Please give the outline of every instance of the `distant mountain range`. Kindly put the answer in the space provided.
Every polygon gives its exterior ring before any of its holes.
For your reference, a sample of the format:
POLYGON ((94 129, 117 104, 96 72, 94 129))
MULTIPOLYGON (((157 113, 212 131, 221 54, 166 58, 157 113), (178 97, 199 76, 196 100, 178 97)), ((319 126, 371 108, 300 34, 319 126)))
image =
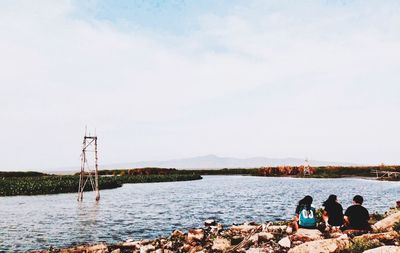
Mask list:
MULTIPOLYGON (((154 167, 174 168, 181 169, 209 169, 232 168, 250 168, 266 166, 273 166, 288 165, 297 166, 305 164, 305 159, 293 158, 278 158, 256 157, 240 159, 241 158, 221 157, 214 155, 204 155, 206 156, 201 156, 189 158, 160 161, 146 161, 127 163, 110 164, 101 166, 102 169, 110 168, 131 168, 154 167)), ((309 160, 309 164, 312 166, 325 166, 329 165, 340 166, 350 166, 355 164, 340 162, 329 162, 325 161, 309 160)))

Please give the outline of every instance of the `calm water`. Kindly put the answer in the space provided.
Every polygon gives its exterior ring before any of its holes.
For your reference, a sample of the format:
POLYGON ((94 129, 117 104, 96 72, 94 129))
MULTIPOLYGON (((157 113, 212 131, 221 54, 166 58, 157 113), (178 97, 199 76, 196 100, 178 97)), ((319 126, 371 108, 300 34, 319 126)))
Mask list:
POLYGON ((362 194, 365 198, 365 206, 372 211, 384 212, 400 198, 400 182, 382 182, 358 179, 306 179, 228 176, 205 176, 203 180, 183 182, 143 184, 127 184, 118 189, 101 191, 101 201, 96 204, 93 195, 87 193, 83 203, 76 202, 76 194, 65 194, 36 196, 0 197, 0 251, 17 252, 35 249, 44 249, 50 246, 62 247, 87 242, 119 242, 127 239, 152 238, 168 234, 175 229, 183 229, 202 226, 204 219, 213 218, 224 224, 241 223, 247 221, 262 221, 288 219, 292 217, 296 203, 304 194, 311 194, 314 198, 314 205, 318 207, 323 200, 331 193, 338 195, 344 207, 349 205, 354 194, 362 194))

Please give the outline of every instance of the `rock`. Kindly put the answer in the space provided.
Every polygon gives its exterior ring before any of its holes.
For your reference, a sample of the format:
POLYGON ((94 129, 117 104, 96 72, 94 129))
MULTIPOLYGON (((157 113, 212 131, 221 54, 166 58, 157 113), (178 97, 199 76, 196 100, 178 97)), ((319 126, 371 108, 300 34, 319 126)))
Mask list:
POLYGON ((230 229, 232 230, 242 232, 246 232, 244 233, 250 232, 259 227, 256 225, 242 224, 244 225, 237 225, 239 226, 233 225, 230 229))
POLYGON ((121 253, 121 250, 120 249, 116 249, 112 251, 110 252, 112 253, 121 253))
POLYGON ((145 245, 149 244, 153 242, 152 240, 144 239, 146 240, 141 240, 139 241, 140 245, 145 245))
POLYGON ((232 245, 236 245, 243 241, 244 238, 241 236, 235 236, 231 237, 231 243, 232 245))
POLYGON ((131 241, 127 241, 123 243, 122 244, 121 246, 125 248, 130 248, 134 249, 135 248, 139 248, 141 243, 139 242, 141 241, 137 241, 129 240, 131 241))
POLYGON ((215 234, 219 234, 217 233, 223 230, 223 228, 222 224, 218 224, 214 226, 210 226, 210 233, 215 234))
POLYGON ((205 226, 213 226, 217 225, 216 221, 213 219, 207 219, 204 223, 205 226))
POLYGON ((304 243, 293 248, 288 251, 288 253, 329 253, 340 252, 340 251, 348 249, 350 246, 350 241, 347 239, 323 239, 325 240, 312 241, 304 243))
POLYGON ((164 253, 164 250, 162 249, 157 249, 157 250, 153 252, 155 253, 164 253))
POLYGON ((201 246, 195 246, 197 247, 193 247, 189 252, 189 253, 193 253, 202 252, 203 251, 203 247, 201 246))
POLYGON ((288 226, 284 225, 276 226, 278 225, 273 225, 271 226, 266 226, 263 231, 267 232, 278 233, 284 233, 288 228, 288 226))
POLYGON ((372 227, 374 231, 384 231, 391 230, 394 228, 392 228, 395 223, 400 221, 400 211, 399 211, 390 215, 374 224, 372 227))
POLYGON ((343 236, 343 235, 347 236, 348 235, 341 233, 343 232, 332 232, 334 233, 330 233, 329 236, 331 238, 338 238, 343 236))
POLYGON ((362 253, 400 253, 400 247, 398 246, 383 246, 376 248, 367 250, 362 253))
POLYGON ((251 248, 247 250, 246 249, 246 253, 263 253, 268 252, 263 248, 251 248))
POLYGON ((354 239, 362 239, 373 240, 375 239, 380 241, 381 242, 390 242, 394 240, 399 238, 399 234, 395 231, 389 231, 391 232, 380 233, 370 234, 366 234, 354 237, 354 239))
POLYGON ((293 228, 291 226, 287 226, 286 233, 288 234, 292 234, 293 232, 293 228))
POLYGON ((190 229, 188 233, 188 238, 187 238, 189 242, 196 241, 202 241, 204 238, 204 230, 202 229, 190 229))
POLYGON ((255 244, 258 243, 259 239, 259 237, 258 233, 257 233, 253 235, 249 238, 249 242, 251 242, 251 244, 255 244))
POLYGON ((155 248, 152 244, 146 244, 148 245, 141 246, 140 249, 140 253, 147 253, 156 249, 155 248))
POLYGON ((91 253, 106 253, 108 252, 108 248, 106 244, 100 244, 96 245, 90 246, 86 248, 86 252, 91 253))
POLYGON ((221 237, 218 237, 213 241, 212 250, 217 250, 224 251, 228 249, 231 245, 230 241, 225 238, 221 237))
POLYGON ((260 232, 259 234, 258 232, 259 241, 269 241, 273 239, 274 239, 275 236, 271 233, 267 232, 260 232))
POLYGON ((301 241, 305 242, 318 240, 322 240, 323 238, 322 234, 319 230, 315 229, 305 229, 301 228, 297 230, 295 234, 291 235, 292 242, 293 241, 301 241))
POLYGON ((190 252, 193 247, 189 244, 184 244, 181 248, 182 251, 185 252, 190 252))
POLYGON ((178 230, 177 230, 173 231, 173 232, 171 236, 173 238, 183 238, 185 237, 184 233, 178 230))
POLYGON ((167 242, 164 246, 164 248, 169 249, 173 249, 173 243, 174 242, 171 241, 167 242))
POLYGON ((279 245, 285 248, 290 248, 291 246, 291 242, 289 238, 290 237, 285 237, 281 239, 278 243, 279 245))

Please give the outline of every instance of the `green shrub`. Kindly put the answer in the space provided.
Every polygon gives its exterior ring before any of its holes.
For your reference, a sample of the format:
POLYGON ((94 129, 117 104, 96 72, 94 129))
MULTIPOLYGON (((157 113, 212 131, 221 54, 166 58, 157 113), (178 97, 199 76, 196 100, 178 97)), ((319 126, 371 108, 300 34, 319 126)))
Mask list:
POLYGON ((317 223, 323 222, 322 218, 323 212, 324 211, 323 208, 318 208, 317 210, 316 208, 316 213, 315 215, 317 223))
POLYGON ((355 239, 354 239, 350 247, 350 252, 355 253, 361 253, 369 249, 375 248, 381 246, 381 244, 378 239, 370 240, 363 238, 357 238, 355 239))
POLYGON ((395 231, 400 232, 400 222, 396 222, 393 226, 393 230, 395 231))

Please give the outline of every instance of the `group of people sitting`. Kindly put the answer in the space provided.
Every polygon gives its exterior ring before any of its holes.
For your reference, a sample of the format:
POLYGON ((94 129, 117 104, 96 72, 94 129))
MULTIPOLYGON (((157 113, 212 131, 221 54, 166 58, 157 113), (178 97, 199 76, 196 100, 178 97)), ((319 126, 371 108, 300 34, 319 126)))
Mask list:
MULTIPOLYGON (((354 196, 353 205, 349 206, 343 215, 343 206, 339 203, 336 195, 330 195, 327 200, 323 203, 322 226, 325 230, 329 230, 356 231, 370 231, 371 227, 369 223, 369 213, 367 209, 362 206, 363 202, 363 197, 359 195, 354 196)), ((316 209, 312 206, 313 198, 310 196, 306 196, 300 200, 296 208, 296 215, 294 219, 293 226, 294 230, 301 228, 306 228, 310 229, 317 228, 316 209)))

